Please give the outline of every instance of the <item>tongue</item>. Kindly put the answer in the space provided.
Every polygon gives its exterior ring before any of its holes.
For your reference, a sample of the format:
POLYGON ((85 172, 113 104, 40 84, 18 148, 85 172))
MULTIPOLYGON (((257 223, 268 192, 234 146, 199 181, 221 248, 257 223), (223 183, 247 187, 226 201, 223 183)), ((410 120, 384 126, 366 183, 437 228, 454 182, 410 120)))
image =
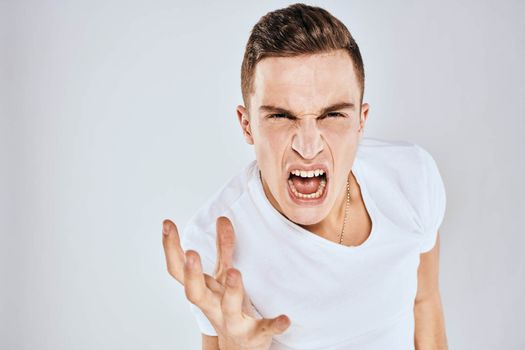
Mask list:
POLYGON ((305 194, 309 194, 314 193, 318 190, 320 183, 320 177, 316 176, 309 178, 304 178, 293 175, 292 174, 291 179, 292 181, 296 190, 301 193, 305 194))

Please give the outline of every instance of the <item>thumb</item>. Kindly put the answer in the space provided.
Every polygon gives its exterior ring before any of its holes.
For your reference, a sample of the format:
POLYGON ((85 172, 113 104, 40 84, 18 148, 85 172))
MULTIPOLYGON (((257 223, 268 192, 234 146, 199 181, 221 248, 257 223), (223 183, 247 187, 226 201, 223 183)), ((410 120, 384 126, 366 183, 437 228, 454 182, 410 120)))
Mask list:
POLYGON ((259 325, 259 329, 261 333, 266 334, 272 336, 276 334, 280 334, 287 330, 291 323, 290 319, 285 315, 281 315, 273 319, 261 319, 259 325))

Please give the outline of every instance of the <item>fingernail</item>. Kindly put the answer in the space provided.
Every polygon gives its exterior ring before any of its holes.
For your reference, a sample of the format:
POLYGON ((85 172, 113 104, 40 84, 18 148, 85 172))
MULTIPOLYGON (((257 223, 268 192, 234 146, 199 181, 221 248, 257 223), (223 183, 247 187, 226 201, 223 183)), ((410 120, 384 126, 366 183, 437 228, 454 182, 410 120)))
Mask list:
POLYGON ((187 255, 186 258, 186 262, 187 266, 191 268, 192 266, 193 268, 194 262, 194 257, 191 255, 187 255))
POLYGON ((283 316, 279 318, 277 322, 280 329, 284 329, 288 324, 288 322, 285 317, 283 317, 283 316))
POLYGON ((226 283, 231 287, 233 287, 235 286, 236 278, 233 273, 227 273, 226 283))
POLYGON ((166 237, 169 233, 169 225, 167 221, 166 220, 163 224, 162 234, 163 233, 166 237))

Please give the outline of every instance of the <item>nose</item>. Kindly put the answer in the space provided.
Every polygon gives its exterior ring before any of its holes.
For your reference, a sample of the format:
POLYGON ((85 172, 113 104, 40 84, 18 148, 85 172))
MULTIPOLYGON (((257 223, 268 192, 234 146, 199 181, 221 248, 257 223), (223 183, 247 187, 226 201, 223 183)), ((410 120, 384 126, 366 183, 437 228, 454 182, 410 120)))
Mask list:
POLYGON ((292 140, 292 148, 297 152, 305 159, 313 159, 322 151, 324 146, 322 136, 317 126, 316 118, 308 118, 302 120, 300 124, 297 128, 292 140))

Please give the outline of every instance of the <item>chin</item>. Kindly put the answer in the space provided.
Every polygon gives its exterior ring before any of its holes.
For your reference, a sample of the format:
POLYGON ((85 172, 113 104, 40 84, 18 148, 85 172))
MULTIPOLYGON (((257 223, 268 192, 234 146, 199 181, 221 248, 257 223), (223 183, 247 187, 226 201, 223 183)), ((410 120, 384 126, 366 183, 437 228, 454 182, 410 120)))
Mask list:
POLYGON ((291 221, 299 225, 307 226, 316 224, 323 220, 325 215, 321 212, 320 208, 296 208, 284 213, 287 218, 291 221))

